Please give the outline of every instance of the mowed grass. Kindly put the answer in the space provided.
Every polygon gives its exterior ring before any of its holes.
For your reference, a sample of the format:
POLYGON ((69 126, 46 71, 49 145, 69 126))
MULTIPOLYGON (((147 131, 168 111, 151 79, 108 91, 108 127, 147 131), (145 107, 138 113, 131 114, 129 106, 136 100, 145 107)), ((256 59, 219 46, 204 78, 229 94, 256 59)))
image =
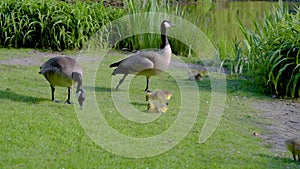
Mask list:
MULTIPOLYGON (((39 66, 6 65, 0 64, 1 79, 0 84, 0 168, 296 168, 297 164, 293 163, 291 158, 279 157, 269 151, 269 149, 261 145, 262 140, 252 136, 253 132, 264 133, 257 125, 265 122, 258 117, 259 113, 251 107, 251 103, 266 98, 251 91, 251 85, 229 78, 225 110, 217 129, 205 144, 198 144, 199 135, 210 105, 210 82, 208 78, 198 83, 200 108, 194 126, 184 139, 172 149, 160 155, 151 157, 138 159, 122 157, 108 152, 98 145, 86 134, 79 121, 74 107, 79 104, 66 105, 62 102, 58 103, 51 102, 51 94, 49 85, 42 75, 38 74, 39 66)), ((123 117, 116 109, 112 97, 112 92, 121 93, 127 90, 124 86, 120 86, 120 91, 111 90, 111 70, 108 65, 124 56, 117 54, 110 54, 102 60, 97 73, 95 87, 84 84, 86 90, 95 90, 97 102, 105 118, 110 125, 121 133, 133 137, 145 137, 154 136, 167 130, 177 118, 180 108, 181 99, 178 86, 173 78, 167 72, 151 79, 151 89, 161 88, 173 91, 173 96, 170 102, 170 107, 167 113, 162 115, 155 121, 145 124, 133 122, 123 117)), ((146 77, 134 77, 129 88, 130 104, 146 116, 152 116, 146 112, 146 105, 144 92, 146 77)), ((1 49, 0 61, 15 55, 28 57, 28 50, 18 49, 1 49)), ((56 87, 56 99, 64 101, 67 96, 67 88, 56 87)), ((83 67, 88 67, 90 61, 87 58, 86 62, 81 63, 83 67)), ((121 79, 121 75, 115 78, 121 79)))

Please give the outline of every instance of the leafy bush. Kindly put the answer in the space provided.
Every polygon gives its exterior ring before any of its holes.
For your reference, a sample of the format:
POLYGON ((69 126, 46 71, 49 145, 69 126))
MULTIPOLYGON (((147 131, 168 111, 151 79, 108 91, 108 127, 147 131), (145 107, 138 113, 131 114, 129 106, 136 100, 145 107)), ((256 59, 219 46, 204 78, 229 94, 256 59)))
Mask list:
MULTIPOLYGON (((261 21, 257 21, 253 19, 255 26, 255 30, 248 30, 240 23, 240 27, 244 35, 246 44, 246 49, 243 50, 244 57, 243 64, 248 68, 246 74, 256 82, 256 84, 261 85, 266 91, 270 91, 278 97, 288 97, 299 98, 300 76, 299 48, 300 46, 300 15, 298 11, 296 14, 289 14, 287 9, 286 9, 281 6, 278 8, 274 8, 267 13, 265 18, 261 21)), ((239 45, 238 49, 242 49, 239 45)))
POLYGON ((74 3, 68 3, 60 1, 50 0, 25 0, 21 1, 17 0, 4 0, 0 2, 0 33, 1 45, 5 47, 19 47, 42 48, 48 48, 53 50, 76 49, 80 49, 90 36, 102 26, 111 20, 115 19, 122 15, 122 11, 119 9, 108 7, 104 7, 104 5, 100 3, 90 3, 77 1, 74 3))

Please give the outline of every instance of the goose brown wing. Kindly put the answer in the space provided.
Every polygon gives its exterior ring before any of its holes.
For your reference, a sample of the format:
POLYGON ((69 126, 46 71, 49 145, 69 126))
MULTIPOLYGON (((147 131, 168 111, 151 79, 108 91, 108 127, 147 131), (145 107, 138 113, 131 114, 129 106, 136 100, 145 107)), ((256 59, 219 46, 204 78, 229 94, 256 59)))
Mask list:
POLYGON ((40 68, 40 72, 41 74, 45 74, 48 73, 53 72, 53 73, 58 71, 62 69, 63 68, 59 65, 58 60, 58 58, 56 57, 54 58, 52 58, 45 62, 40 68))
MULTIPOLYGON (((128 73, 137 73, 142 71, 146 69, 150 69, 154 67, 154 62, 153 64, 154 59, 153 58, 149 53, 139 52, 139 53, 132 55, 122 61, 119 65, 120 69, 122 66, 122 69, 126 69, 128 73)), ((155 52, 150 52, 153 53, 155 52)))
POLYGON ((82 70, 78 63, 73 59, 69 57, 62 57, 62 58, 58 60, 58 64, 61 68, 62 72, 67 75, 71 75, 73 73, 71 72, 76 72, 82 75, 82 70))

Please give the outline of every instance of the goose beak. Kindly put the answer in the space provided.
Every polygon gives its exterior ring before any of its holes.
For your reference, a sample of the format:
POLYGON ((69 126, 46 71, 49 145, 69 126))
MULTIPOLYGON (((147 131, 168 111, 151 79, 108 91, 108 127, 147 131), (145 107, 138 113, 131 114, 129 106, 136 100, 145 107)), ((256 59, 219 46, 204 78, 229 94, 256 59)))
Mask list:
POLYGON ((176 25, 172 23, 171 24, 170 26, 172 27, 176 27, 176 25))

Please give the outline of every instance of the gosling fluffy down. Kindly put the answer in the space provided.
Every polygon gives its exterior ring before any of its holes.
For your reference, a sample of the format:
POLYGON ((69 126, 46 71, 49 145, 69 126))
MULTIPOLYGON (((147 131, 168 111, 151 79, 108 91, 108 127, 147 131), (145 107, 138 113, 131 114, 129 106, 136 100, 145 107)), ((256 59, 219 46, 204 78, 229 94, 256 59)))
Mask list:
POLYGON ((152 92, 147 92, 146 97, 146 101, 148 101, 147 110, 151 113, 165 113, 168 109, 168 102, 170 99, 172 95, 172 93, 168 91, 159 89, 157 89, 152 92))
POLYGON ((188 73, 188 79, 194 81, 200 81, 205 77, 207 76, 207 73, 205 69, 201 70, 192 70, 189 72, 188 73))
POLYGON ((158 89, 155 90, 151 92, 152 91, 148 91, 146 94, 146 101, 151 100, 159 100, 162 104, 162 102, 166 102, 169 101, 172 96, 172 93, 166 90, 158 89))
POLYGON ((297 161, 296 156, 297 154, 298 156, 298 160, 300 163, 300 138, 295 138, 291 139, 287 139, 285 142, 285 144, 288 150, 292 153, 294 161, 297 161))
POLYGON ((168 109, 168 104, 167 102, 163 103, 161 103, 157 100, 153 100, 155 101, 149 101, 147 107, 148 105, 147 110, 151 113, 165 113, 168 109))

